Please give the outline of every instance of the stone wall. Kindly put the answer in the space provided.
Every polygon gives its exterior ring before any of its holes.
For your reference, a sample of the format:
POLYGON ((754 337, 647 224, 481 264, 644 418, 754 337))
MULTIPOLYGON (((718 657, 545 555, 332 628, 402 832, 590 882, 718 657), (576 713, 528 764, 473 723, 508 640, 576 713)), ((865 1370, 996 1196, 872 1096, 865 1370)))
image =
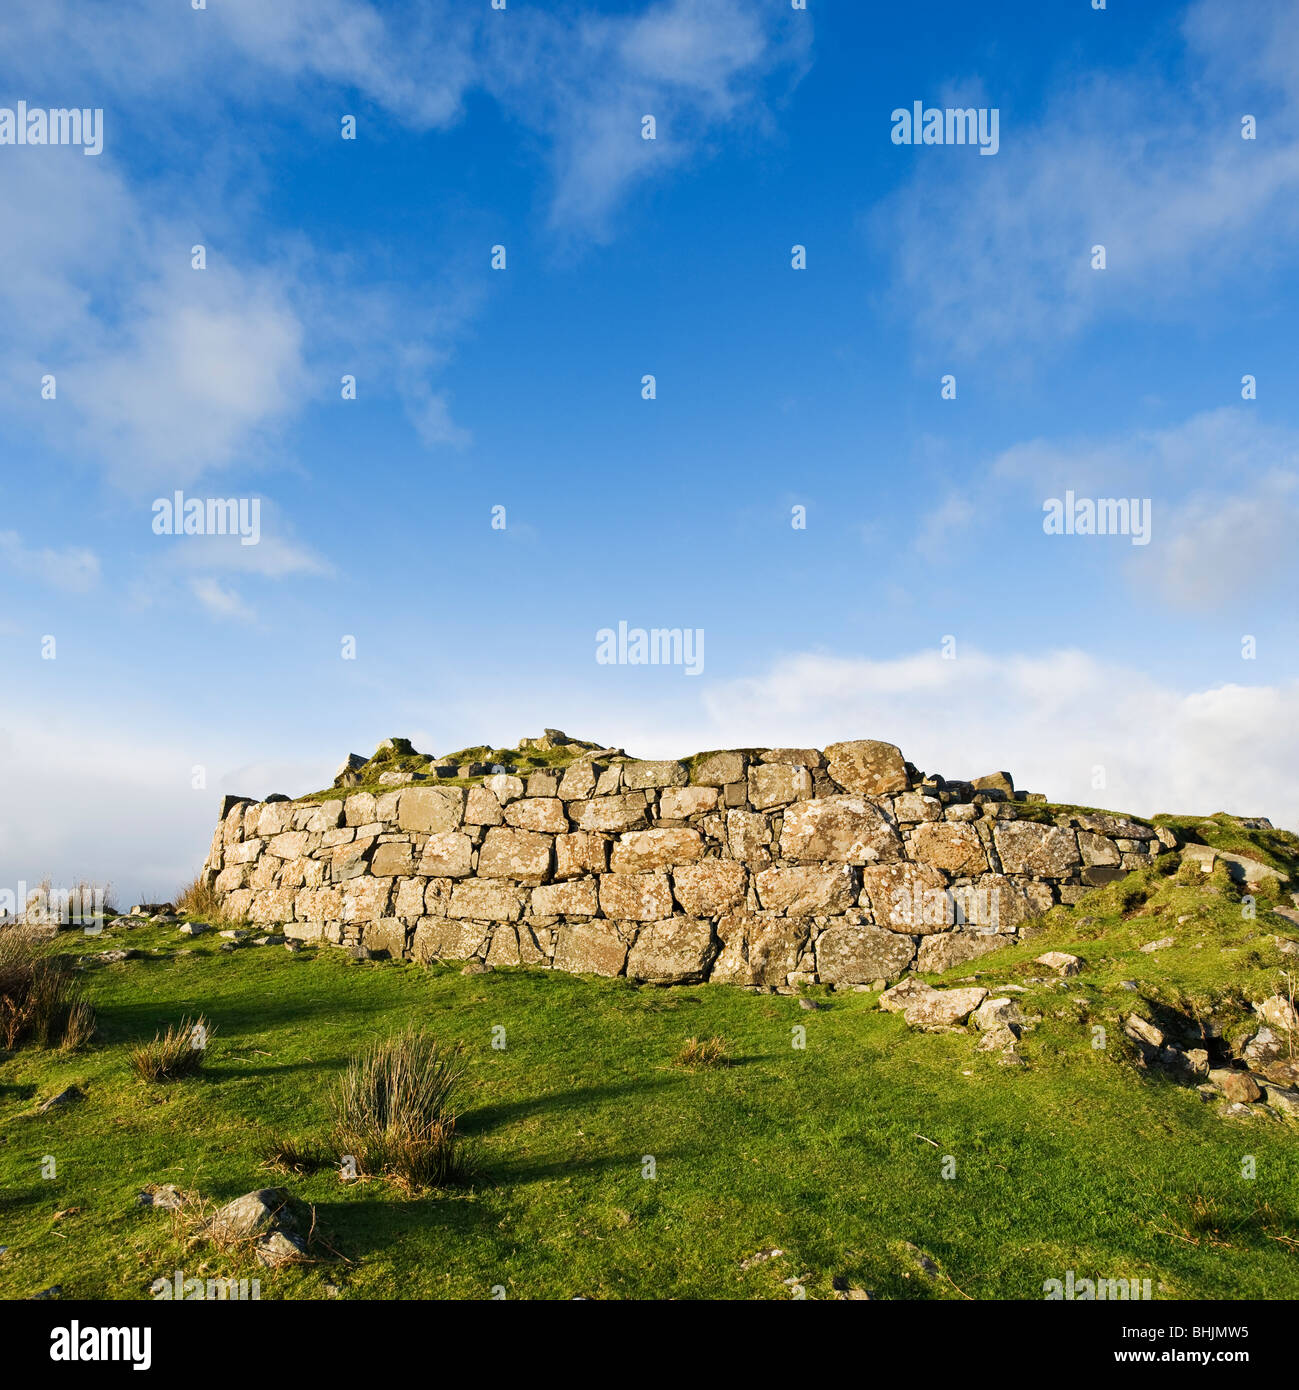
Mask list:
POLYGON ((964 784, 921 774, 891 744, 859 741, 812 749, 730 750, 679 761, 642 761, 604 753, 586 755, 562 770, 488 776, 478 785, 412 785, 380 792, 340 790, 336 799, 308 802, 227 800, 204 870, 231 915, 282 928, 287 937, 366 947, 421 962, 442 958, 535 966, 668 983, 708 980, 787 990, 809 981, 842 986, 895 980, 907 969, 942 970, 1014 939, 1024 920, 1137 868, 1176 843, 1170 833, 1112 814, 1058 812, 1015 791, 1006 773, 964 784))

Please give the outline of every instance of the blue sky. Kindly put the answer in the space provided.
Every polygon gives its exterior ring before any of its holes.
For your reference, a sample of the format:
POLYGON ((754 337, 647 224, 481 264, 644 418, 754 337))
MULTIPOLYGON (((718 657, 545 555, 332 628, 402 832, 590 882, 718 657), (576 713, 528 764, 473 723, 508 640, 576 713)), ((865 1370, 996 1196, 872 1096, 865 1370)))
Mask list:
POLYGON ((933 4, 924 11, 822 0, 671 0, 577 4, 210 0, 200 12, 163 0, 56 1, 0 20, 0 106, 103 107, 104 150, 0 146, 0 654, 0 881, 111 877, 125 896, 170 894, 200 863, 221 793, 301 792, 325 784, 343 755, 400 732, 431 753, 560 727, 652 756, 718 746, 888 738, 923 768, 967 776, 1003 766, 1052 797, 1143 811, 1225 809, 1299 823, 1294 534, 1299 517, 1299 420, 1293 321, 1299 193, 1299 19, 1287 3, 933 4), (151 503, 180 487, 188 496, 260 498, 262 540, 153 534, 151 503), (1042 502, 1065 494, 1150 499, 1152 539, 1044 535, 1042 502), (703 629, 705 670, 596 664, 596 631, 618 625, 703 629), (891 111, 912 105, 997 109, 1000 149, 893 144, 891 111))

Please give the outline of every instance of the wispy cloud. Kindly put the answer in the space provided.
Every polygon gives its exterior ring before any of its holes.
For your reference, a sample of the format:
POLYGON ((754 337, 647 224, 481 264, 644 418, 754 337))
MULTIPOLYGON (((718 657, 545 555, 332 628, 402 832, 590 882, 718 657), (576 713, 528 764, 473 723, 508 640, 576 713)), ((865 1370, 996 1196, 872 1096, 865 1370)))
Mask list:
POLYGON ((71 592, 83 592, 94 587, 100 580, 100 562, 95 552, 83 547, 52 548, 26 546, 19 534, 13 531, 2 531, 0 535, 0 557, 15 571, 48 586, 71 592))

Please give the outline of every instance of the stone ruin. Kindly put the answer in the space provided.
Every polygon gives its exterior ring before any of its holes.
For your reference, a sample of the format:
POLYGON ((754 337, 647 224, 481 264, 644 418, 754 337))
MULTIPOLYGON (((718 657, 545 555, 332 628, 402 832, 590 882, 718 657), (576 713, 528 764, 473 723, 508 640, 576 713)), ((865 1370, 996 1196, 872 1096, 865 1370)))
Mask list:
MULTIPOLYGON (((919 773, 892 744, 865 739, 816 748, 737 749, 648 762, 551 732, 523 743, 573 754, 565 766, 520 773, 429 761, 426 772, 395 770, 374 790, 352 788, 367 777, 365 760, 350 758, 336 778, 336 794, 303 801, 227 797, 203 872, 230 917, 281 930, 291 939, 357 947, 421 963, 442 960, 542 967, 664 984, 709 981, 788 991, 810 982, 842 987, 894 981, 907 970, 942 971, 1014 940, 1025 921, 1151 862, 1178 843, 1170 831, 1118 815, 1057 807, 1017 790, 1006 772, 964 783, 919 773)), ((408 742, 390 739, 380 748, 405 752, 408 742)))

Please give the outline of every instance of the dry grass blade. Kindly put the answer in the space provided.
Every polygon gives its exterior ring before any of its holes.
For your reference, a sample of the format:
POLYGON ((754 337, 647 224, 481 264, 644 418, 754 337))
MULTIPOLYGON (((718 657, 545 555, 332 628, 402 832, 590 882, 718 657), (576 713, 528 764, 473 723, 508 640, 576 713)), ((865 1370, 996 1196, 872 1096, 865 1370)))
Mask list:
POLYGON ((673 1060, 673 1065, 686 1068, 721 1067, 729 1064, 726 1041, 718 1036, 701 1040, 691 1036, 684 1044, 673 1060))

